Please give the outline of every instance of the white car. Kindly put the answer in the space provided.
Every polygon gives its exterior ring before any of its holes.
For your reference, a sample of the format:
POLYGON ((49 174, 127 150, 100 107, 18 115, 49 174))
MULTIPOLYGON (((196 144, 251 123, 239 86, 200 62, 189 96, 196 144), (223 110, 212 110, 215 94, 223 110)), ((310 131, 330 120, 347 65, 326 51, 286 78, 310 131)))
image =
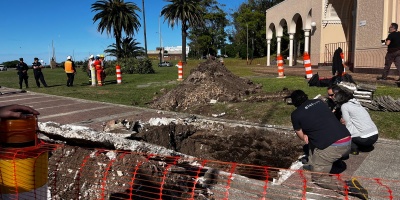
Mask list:
POLYGON ((159 67, 171 67, 172 66, 170 62, 166 61, 162 61, 164 62, 158 64, 159 67))
POLYGON ((3 66, 5 65, 0 65, 0 71, 7 71, 7 67, 3 66))

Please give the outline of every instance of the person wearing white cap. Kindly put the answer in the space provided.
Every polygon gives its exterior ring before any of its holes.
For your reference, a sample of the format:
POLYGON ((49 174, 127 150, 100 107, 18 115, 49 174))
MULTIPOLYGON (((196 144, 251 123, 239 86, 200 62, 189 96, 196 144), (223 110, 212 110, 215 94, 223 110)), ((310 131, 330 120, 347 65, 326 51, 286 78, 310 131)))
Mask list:
POLYGON ((71 56, 67 56, 67 59, 64 64, 64 68, 67 75, 67 87, 72 87, 73 85, 74 77, 76 73, 76 68, 75 63, 70 59, 72 59, 71 56))
POLYGON ((91 72, 92 68, 95 68, 91 65, 93 65, 94 59, 94 55, 90 55, 88 61, 87 69, 87 73, 89 78, 89 84, 92 84, 92 79, 91 72))

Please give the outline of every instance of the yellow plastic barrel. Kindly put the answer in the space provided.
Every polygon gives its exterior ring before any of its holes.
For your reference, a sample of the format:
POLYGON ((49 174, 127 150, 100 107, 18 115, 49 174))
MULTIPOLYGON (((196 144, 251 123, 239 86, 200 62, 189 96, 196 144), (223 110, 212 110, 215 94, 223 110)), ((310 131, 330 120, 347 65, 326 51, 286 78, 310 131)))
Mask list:
POLYGON ((37 143, 37 117, 30 115, 23 119, 2 119, 0 123, 0 199, 47 199, 48 154, 47 149, 42 149, 37 143))

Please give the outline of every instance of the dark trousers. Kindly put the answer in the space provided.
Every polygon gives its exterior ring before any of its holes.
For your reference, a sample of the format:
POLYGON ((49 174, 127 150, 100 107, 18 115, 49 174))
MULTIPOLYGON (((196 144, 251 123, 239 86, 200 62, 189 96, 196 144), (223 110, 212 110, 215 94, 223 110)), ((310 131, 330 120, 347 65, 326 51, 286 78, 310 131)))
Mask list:
POLYGON ((400 75, 400 50, 396 50, 398 51, 390 52, 388 51, 385 57, 385 64, 383 72, 382 77, 385 78, 388 76, 392 63, 394 62, 397 69, 399 73, 399 77, 400 75))
POLYGON ((19 77, 19 84, 21 90, 22 88, 22 84, 24 80, 25 84, 26 88, 28 88, 28 75, 26 74, 20 74, 19 77))
POLYGON ((72 73, 66 73, 67 75, 67 79, 68 77, 67 81, 67 85, 68 87, 73 86, 74 76, 76 74, 72 73))
POLYGON ((91 72, 89 68, 87 71, 87 74, 89 78, 89 83, 90 85, 92 80, 91 76, 91 72))
POLYGON ((44 80, 44 76, 42 72, 40 71, 36 72, 34 72, 34 75, 37 87, 40 87, 40 83, 41 82, 45 88, 46 87, 47 87, 46 81, 44 80), (40 80, 40 82, 38 81, 40 80))
POLYGON ((378 139, 378 134, 371 136, 367 138, 355 137, 352 138, 352 142, 351 147, 352 151, 367 149, 371 147, 378 139))

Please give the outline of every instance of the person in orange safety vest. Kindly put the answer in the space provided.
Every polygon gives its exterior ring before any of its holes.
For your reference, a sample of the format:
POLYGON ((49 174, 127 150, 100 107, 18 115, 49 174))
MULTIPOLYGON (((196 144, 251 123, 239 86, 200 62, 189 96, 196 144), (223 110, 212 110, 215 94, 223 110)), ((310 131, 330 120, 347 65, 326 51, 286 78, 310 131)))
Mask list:
POLYGON ((73 85, 74 77, 76 73, 76 68, 75 63, 71 60, 71 56, 67 56, 67 61, 65 61, 64 65, 64 69, 67 75, 67 87, 72 87, 73 85))

